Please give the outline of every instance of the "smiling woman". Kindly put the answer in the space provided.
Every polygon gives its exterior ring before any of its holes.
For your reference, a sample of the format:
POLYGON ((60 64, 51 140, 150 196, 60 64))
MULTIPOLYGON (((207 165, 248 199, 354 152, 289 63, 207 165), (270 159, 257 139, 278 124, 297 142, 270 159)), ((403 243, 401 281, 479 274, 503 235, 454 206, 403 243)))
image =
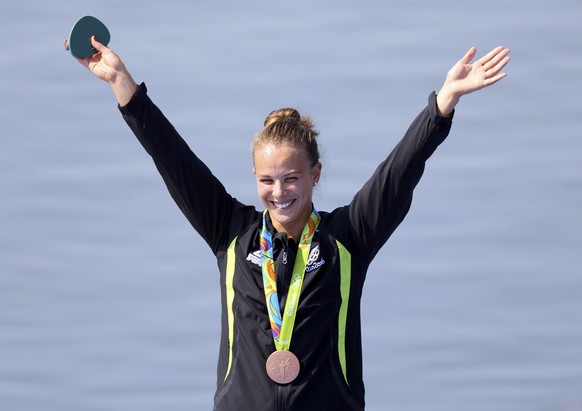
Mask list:
POLYGON ((220 271, 222 313, 222 335, 218 360, 215 410, 364 410, 360 308, 360 299, 368 267, 377 253, 404 218, 410 207, 413 191, 424 171, 425 163, 449 133, 454 108, 461 96, 495 83, 506 76, 500 70, 509 62, 508 50, 500 46, 472 64, 476 49, 471 49, 450 70, 439 93, 431 92, 426 106, 411 124, 404 137, 347 205, 328 212, 318 212, 312 204, 312 192, 319 179, 322 170, 312 121, 292 109, 277 110, 268 116, 263 128, 253 140, 253 160, 259 196, 265 208, 262 212, 237 201, 192 151, 148 95, 145 84, 137 85, 118 56, 93 38, 92 45, 99 53, 78 61, 111 86, 125 120, 153 160, 178 206, 215 255, 220 271))
POLYGON ((282 232, 297 240, 311 212, 312 206, 312 189, 319 180, 322 166, 319 160, 319 152, 316 138, 319 133, 313 129, 313 123, 310 117, 302 117, 298 111, 292 108, 285 108, 271 112, 264 122, 264 127, 253 139, 251 145, 254 166, 253 170, 256 176, 259 197, 269 212, 273 225, 278 232, 282 232))
POLYGON ((282 122, 291 133, 277 135, 282 136, 290 135, 289 141, 274 141, 270 136, 272 132, 260 132, 253 141, 252 148, 254 166, 253 170, 257 179, 257 188, 261 201, 268 211, 273 225, 278 232, 285 233, 297 241, 311 212, 312 206, 311 202, 313 190, 319 180, 321 172, 321 165, 315 139, 316 133, 296 119, 284 116, 265 127, 276 128, 282 122), (303 136, 304 138, 292 138, 296 136, 303 136))

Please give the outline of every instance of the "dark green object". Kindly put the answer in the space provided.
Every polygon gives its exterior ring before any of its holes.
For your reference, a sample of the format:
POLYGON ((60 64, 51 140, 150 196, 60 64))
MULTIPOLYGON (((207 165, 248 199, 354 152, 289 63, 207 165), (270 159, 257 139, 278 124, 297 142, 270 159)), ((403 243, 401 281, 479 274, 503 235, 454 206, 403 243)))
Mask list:
POLYGON ((75 58, 84 58, 89 57, 97 53, 97 51, 91 44, 91 37, 95 36, 98 41, 104 45, 108 45, 110 38, 110 33, 106 26, 96 18, 91 16, 84 16, 76 22, 71 30, 66 47, 75 58))

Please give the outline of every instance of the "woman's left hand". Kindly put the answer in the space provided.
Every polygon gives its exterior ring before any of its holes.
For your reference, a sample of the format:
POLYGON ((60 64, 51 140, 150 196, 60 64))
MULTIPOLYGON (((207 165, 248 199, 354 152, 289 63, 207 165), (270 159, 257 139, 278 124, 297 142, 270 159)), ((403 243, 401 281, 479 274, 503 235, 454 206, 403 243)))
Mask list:
POLYGON ((465 95, 489 86, 497 82, 506 77, 506 73, 501 72, 511 58, 508 55, 510 50, 501 46, 498 46, 480 59, 472 63, 471 60, 476 56, 476 50, 473 46, 448 72, 444 83, 437 96, 437 102, 439 113, 444 116, 450 115, 461 97, 465 95))

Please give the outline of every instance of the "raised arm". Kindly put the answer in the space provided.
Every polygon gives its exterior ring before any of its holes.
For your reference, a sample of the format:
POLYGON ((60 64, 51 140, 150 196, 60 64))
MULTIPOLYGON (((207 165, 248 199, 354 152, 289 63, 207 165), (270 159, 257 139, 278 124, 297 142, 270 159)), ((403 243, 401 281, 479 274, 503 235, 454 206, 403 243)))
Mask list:
POLYGON ((99 52, 90 57, 82 59, 77 59, 80 63, 88 69, 97 77, 107 82, 110 86, 120 106, 125 106, 130 100, 137 90, 137 85, 121 60, 113 51, 102 44, 93 36, 91 39, 92 46, 99 52))
MULTIPOLYGON (((231 217, 235 209, 239 210, 245 207, 229 195, 222 184, 188 146, 186 142, 161 111, 148 96, 145 84, 137 85, 121 60, 112 50, 92 38, 92 45, 98 51, 92 57, 77 60, 98 78, 107 82, 110 86, 119 104, 121 113, 129 126, 146 151, 151 156, 173 199, 189 221, 215 253, 224 248, 223 243, 230 244, 229 232, 231 217)), ((254 208, 246 214, 253 214, 254 208)))
POLYGON ((462 96, 492 85, 504 78, 507 75, 501 71, 510 60, 508 55, 510 50, 501 46, 498 46, 477 61, 470 63, 476 54, 476 50, 473 46, 448 72, 444 83, 437 95, 437 104, 439 114, 443 116, 449 116, 462 96))
POLYGON ((445 140, 451 127, 453 110, 462 96, 496 83, 507 75, 500 72, 509 60, 509 50, 502 47, 498 47, 472 64, 476 51, 473 47, 449 70, 444 83, 437 96, 432 93, 427 106, 415 119, 400 142, 380 165, 372 177, 355 196, 349 207, 352 237, 357 239, 353 248, 359 249, 362 255, 372 258, 405 217, 411 205, 413 191, 424 172, 426 162, 440 144, 445 140))

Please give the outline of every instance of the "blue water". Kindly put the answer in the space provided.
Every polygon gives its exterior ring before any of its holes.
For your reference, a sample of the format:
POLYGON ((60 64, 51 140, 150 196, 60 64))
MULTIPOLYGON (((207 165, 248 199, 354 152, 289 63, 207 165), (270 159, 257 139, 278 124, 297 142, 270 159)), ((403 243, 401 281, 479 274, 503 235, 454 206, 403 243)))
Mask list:
POLYGON ((217 2, 70 1, 36 2, 25 0, 0 5, 0 145, 0 411, 201 410, 212 408, 219 327, 219 292, 217 271, 212 256, 172 202, 152 164, 121 119, 110 91, 61 49, 73 21, 88 13, 102 19, 112 31, 111 47, 120 54, 137 81, 146 81, 151 95, 199 155, 239 200, 258 205, 247 144, 271 109, 291 105, 315 117, 324 151, 324 176, 314 198, 318 209, 327 210, 346 203, 398 140, 431 91, 439 88, 449 67, 473 45, 482 53, 501 43, 513 50, 507 78, 494 87, 465 97, 458 107, 451 135, 430 161, 409 215, 371 266, 363 299, 365 373, 368 411, 582 411, 582 160, 581 72, 582 4, 578 0, 469 2, 460 0, 275 2, 252 0, 232 4, 217 2))

